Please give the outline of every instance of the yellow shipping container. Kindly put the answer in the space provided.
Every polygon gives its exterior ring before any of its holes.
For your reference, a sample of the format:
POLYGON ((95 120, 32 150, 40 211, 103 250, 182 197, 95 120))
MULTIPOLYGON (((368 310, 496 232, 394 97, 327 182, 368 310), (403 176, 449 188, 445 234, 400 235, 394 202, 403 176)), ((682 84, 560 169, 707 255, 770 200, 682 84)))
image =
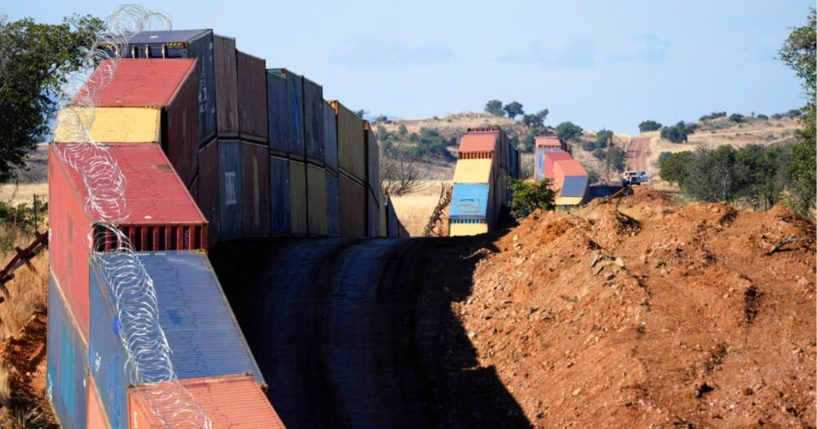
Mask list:
POLYGON ((327 193, 325 168, 311 164, 307 164, 308 209, 308 223, 309 233, 313 235, 328 236, 327 206, 327 193))
POLYGON ((488 232, 488 225, 485 223, 450 223, 449 228, 449 236, 471 236, 476 235, 483 234, 488 232))
POLYGON ((559 197, 555 199, 554 204, 558 206, 564 206, 579 205, 582 201, 584 197, 559 197))
POLYGON ((454 183, 490 183, 491 176, 492 160, 490 159, 461 159, 457 161, 454 177, 454 183))
POLYGON ((330 103, 336 111, 337 117, 337 140, 338 160, 339 168, 353 177, 358 181, 362 183, 366 183, 366 151, 364 121, 356 114, 334 99, 330 103))
POLYGON ((307 234, 308 221, 307 216, 306 181, 306 171, 304 163, 298 161, 290 160, 290 166, 289 170, 290 178, 290 208, 291 230, 291 234, 302 235, 307 234))
POLYGON ((118 108, 100 107, 92 109, 79 107, 69 107, 59 112, 58 117, 58 124, 54 137, 54 142, 85 142, 84 128, 89 128, 90 137, 97 142, 126 143, 158 143, 160 139, 160 110, 152 108, 118 108))

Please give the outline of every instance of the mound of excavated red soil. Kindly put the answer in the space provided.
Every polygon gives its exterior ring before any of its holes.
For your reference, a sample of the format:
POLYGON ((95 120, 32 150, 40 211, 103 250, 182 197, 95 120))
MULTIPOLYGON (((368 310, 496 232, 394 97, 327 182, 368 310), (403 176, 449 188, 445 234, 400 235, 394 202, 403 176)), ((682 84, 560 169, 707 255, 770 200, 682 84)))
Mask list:
POLYGON ((642 186, 632 197, 587 207, 574 214, 537 212, 496 243, 500 251, 481 261, 475 273, 473 294, 466 302, 453 304, 479 354, 480 367, 495 366, 501 379, 534 425, 541 427, 809 427, 815 423, 815 226, 782 207, 766 212, 739 212, 721 203, 675 207, 661 194, 642 186), (769 254, 776 244, 790 237, 797 238, 769 254))

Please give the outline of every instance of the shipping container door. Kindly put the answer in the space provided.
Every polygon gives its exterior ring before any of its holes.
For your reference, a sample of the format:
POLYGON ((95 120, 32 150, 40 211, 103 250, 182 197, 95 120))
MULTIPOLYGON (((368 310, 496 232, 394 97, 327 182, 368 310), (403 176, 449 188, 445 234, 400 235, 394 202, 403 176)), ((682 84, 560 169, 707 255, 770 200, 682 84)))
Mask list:
POLYGON ((241 156, 240 143, 236 141, 225 141, 219 141, 218 147, 219 155, 219 176, 221 224, 220 231, 221 238, 234 238, 240 236, 244 230, 243 219, 244 214, 243 199, 243 178, 241 166, 241 156))
POLYGON ((284 158, 270 157, 270 182, 271 204, 271 212, 270 216, 271 232, 274 235, 288 235, 291 230, 290 214, 291 210, 290 195, 290 183, 289 160, 284 158))
POLYGON ((324 102, 323 106, 324 118, 324 142, 325 148, 324 152, 325 156, 325 163, 327 168, 333 171, 337 171, 338 165, 337 127, 337 122, 334 108, 329 104, 324 102))
POLYGON ((265 60, 237 51, 236 56, 237 60, 238 92, 239 122, 240 134, 243 139, 267 143, 268 139, 267 97, 265 60))
POLYGON ((287 93, 290 118, 288 124, 291 129, 292 138, 290 142, 289 152, 291 156, 301 159, 305 156, 305 144, 303 106, 303 81, 302 77, 294 73, 287 71, 286 77, 287 81, 287 93))
POLYGON ((290 160, 290 197, 291 207, 290 211, 291 233, 298 235, 303 235, 308 233, 307 204, 306 172, 305 163, 293 160, 290 160))
POLYGON ((307 184, 308 206, 308 231, 310 235, 315 235, 324 236, 328 235, 327 202, 326 173, 323 167, 307 163, 307 184))
POLYGON ((162 131, 162 146, 171 162, 186 185, 190 184, 197 171, 197 148, 204 143, 199 141, 197 131, 197 125, 200 117, 197 113, 197 109, 201 104, 196 100, 197 77, 194 68, 181 85, 170 104, 165 110, 163 121, 164 125, 162 131))
POLYGON ((220 194, 220 182, 218 141, 214 140, 203 148, 199 150, 199 186, 197 202, 201 211, 209 223, 208 228, 209 248, 219 241, 221 223, 220 194))
POLYGON ((366 219, 366 211, 367 199, 365 186, 355 181, 341 173, 339 176, 339 188, 341 231, 341 235, 347 237, 362 237, 366 235, 367 228, 366 219))
POLYGON ((269 69, 267 75, 268 129, 270 151, 280 154, 288 153, 296 145, 290 141, 295 138, 293 134, 293 128, 291 124, 290 105, 287 89, 287 72, 282 69, 269 69))
POLYGON ((241 142, 242 157, 244 210, 244 226, 246 235, 263 236, 269 234, 270 222, 269 215, 270 211, 269 168, 269 151, 267 146, 246 142, 241 142))
POLYGON ((238 92, 237 80, 236 61, 235 39, 218 36, 214 36, 214 58, 218 135, 222 137, 237 137, 239 133, 238 92))
POLYGON ((325 144, 323 107, 324 105, 322 87, 308 79, 304 77, 303 81, 304 99, 304 117, 305 133, 306 155, 309 160, 320 165, 324 163, 325 159, 324 150, 325 144))
POLYGON ((328 171, 326 171, 327 191, 327 211, 328 235, 333 236, 341 236, 340 211, 338 179, 328 171))

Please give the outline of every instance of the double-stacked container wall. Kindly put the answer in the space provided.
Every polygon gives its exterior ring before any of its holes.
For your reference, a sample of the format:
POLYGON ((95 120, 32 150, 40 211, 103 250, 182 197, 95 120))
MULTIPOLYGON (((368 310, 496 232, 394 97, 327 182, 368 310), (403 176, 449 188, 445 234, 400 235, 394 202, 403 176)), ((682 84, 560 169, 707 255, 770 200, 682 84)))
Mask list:
MULTIPOLYGON (((239 103, 236 46, 235 39, 214 35, 213 44, 215 83, 215 100, 217 115, 217 133, 219 137, 234 138, 239 137, 239 103)), ((201 142, 200 146, 211 141, 201 142)))
POLYGON ((217 144, 218 158, 218 165, 220 225, 219 232, 221 239, 237 238, 243 235, 244 227, 244 209, 243 182, 241 142, 232 140, 219 140, 217 144))
POLYGON ((324 132, 324 150, 326 173, 327 207, 326 211, 328 235, 333 236, 341 236, 340 201, 338 171, 337 121, 336 113, 332 105, 324 101, 323 108, 324 124, 323 128, 324 132))
POLYGON ((339 193, 341 235, 349 237, 359 237, 366 236, 368 231, 367 216, 367 206, 369 200, 366 187, 367 180, 366 175, 367 166, 365 129, 363 120, 353 112, 337 101, 331 101, 332 106, 336 113, 338 149, 339 193))
POLYGON ((305 156, 307 160, 306 181, 308 232, 311 235, 325 236, 329 235, 329 219, 327 215, 329 198, 328 197, 328 181, 326 175, 325 165, 326 158, 325 143, 326 137, 323 92, 322 87, 307 78, 303 78, 303 100, 304 116, 305 156))
POLYGON ((268 107, 267 92, 267 74, 264 60, 236 50, 236 64, 238 103, 238 118, 241 141, 240 145, 242 181, 240 181, 242 198, 243 227, 241 231, 244 236, 267 236, 270 232, 271 192, 270 192, 268 107))
POLYGON ((367 189, 368 193, 367 214, 367 235, 374 237, 381 236, 380 228, 381 218, 381 193, 379 183, 379 150, 376 138, 371 126, 368 122, 364 122, 364 127, 365 149, 367 189))

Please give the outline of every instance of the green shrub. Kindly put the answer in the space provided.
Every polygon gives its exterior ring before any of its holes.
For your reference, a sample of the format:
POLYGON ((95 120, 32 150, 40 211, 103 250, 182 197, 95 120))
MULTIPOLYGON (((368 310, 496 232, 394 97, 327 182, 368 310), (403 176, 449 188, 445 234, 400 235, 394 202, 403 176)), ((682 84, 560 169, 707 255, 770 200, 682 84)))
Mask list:
POLYGON ((516 219, 526 217, 536 209, 547 210, 551 210, 555 207, 553 203, 555 195, 553 191, 549 188, 549 182, 547 179, 537 182, 528 182, 512 178, 509 178, 510 185, 512 192, 512 197, 510 207, 511 213, 516 219))

